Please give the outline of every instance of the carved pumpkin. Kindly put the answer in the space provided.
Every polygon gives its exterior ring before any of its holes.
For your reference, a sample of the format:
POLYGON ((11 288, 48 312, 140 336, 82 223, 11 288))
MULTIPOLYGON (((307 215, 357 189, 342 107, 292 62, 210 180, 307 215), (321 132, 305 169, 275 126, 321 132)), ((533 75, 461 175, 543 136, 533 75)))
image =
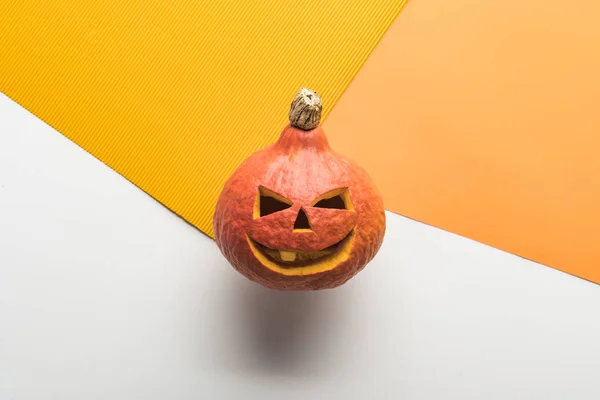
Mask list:
POLYGON ((269 288, 291 290, 313 290, 338 287, 356 275, 375 256, 381 245, 385 231, 385 216, 382 199, 372 181, 363 169, 332 150, 319 123, 322 105, 318 94, 307 89, 301 89, 292 102, 289 117, 291 122, 282 132, 277 142, 255 153, 242 163, 225 184, 217 204, 213 220, 216 243, 225 257, 235 269, 248 278, 269 288))

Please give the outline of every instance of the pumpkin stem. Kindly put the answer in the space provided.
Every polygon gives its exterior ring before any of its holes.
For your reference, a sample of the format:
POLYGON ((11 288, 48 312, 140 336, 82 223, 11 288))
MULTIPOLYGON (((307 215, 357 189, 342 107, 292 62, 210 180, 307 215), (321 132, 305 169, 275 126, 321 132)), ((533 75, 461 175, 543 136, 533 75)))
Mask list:
POLYGON ((305 88, 301 88, 295 96, 292 102, 289 114, 289 118, 291 125, 303 130, 311 130, 317 127, 320 123, 322 107, 322 101, 315 91, 305 88))

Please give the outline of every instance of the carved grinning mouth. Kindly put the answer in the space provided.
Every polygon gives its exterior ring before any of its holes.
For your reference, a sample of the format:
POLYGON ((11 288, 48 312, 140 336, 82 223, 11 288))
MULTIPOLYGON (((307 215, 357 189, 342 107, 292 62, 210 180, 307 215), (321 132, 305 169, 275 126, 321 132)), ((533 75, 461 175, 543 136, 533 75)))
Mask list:
POLYGON ((273 249, 259 243, 248 236, 247 239, 253 252, 260 262, 267 267, 275 271, 288 275, 303 275, 331 270, 347 259, 350 253, 354 237, 354 228, 341 240, 333 245, 318 251, 312 251, 308 252, 296 250, 289 250, 273 249))

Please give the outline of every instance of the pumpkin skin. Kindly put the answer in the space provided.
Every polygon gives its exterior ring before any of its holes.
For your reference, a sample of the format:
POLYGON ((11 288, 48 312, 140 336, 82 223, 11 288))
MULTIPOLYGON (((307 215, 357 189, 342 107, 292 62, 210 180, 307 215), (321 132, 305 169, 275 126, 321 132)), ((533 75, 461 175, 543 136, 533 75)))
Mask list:
POLYGON ((282 132, 277 142, 256 152, 243 162, 226 182, 217 203, 213 221, 216 243, 224 256, 234 268, 247 278, 269 288, 283 290, 315 290, 339 287, 360 272, 380 249, 385 232, 385 215, 382 198, 368 174, 359 166, 332 150, 321 127, 305 130, 290 124, 282 132))

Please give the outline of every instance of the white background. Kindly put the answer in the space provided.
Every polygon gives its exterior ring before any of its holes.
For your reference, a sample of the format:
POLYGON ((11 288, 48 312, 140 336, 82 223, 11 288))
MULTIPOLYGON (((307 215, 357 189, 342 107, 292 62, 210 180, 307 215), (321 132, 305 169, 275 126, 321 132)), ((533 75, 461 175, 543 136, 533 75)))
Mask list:
POLYGON ((161 399, 487 399, 600 399, 600 286, 388 212, 388 231, 379 255, 361 274, 339 289, 321 292, 289 293, 266 290, 240 277, 222 258, 213 241, 5 96, 0 95, 0 399, 146 400, 161 399))

